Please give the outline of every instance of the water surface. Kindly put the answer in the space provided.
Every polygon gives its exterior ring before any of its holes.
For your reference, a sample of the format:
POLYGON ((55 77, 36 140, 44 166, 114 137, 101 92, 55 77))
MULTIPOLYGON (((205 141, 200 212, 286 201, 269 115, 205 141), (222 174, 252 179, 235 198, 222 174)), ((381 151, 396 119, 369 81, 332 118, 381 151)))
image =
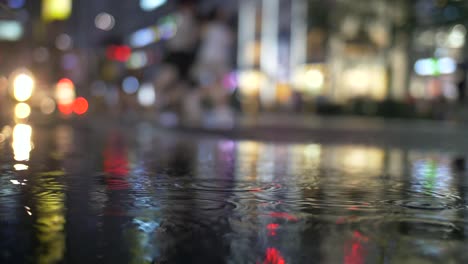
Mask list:
POLYGON ((0 263, 313 263, 467 263, 468 210, 466 200, 468 196, 468 175, 453 168, 453 159, 458 153, 401 148, 381 145, 335 144, 329 140, 325 143, 312 140, 300 143, 278 143, 226 138, 210 135, 183 133, 158 129, 144 123, 136 126, 76 126, 34 127, 22 125, 3 128, 0 146, 0 263))

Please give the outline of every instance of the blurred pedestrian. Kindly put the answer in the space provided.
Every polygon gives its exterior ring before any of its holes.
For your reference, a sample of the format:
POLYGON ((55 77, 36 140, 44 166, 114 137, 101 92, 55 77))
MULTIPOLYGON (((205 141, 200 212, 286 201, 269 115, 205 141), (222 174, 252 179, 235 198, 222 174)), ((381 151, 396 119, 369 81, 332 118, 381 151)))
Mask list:
POLYGON ((458 100, 459 104, 464 104, 466 93, 466 84, 467 74, 465 69, 463 67, 461 71, 461 76, 459 81, 457 85, 458 91, 458 100))
POLYGON ((194 1, 183 0, 179 2, 177 10, 175 13, 175 17, 177 26, 177 32, 167 43, 168 54, 165 60, 167 63, 176 67, 178 71, 179 80, 190 81, 189 74, 193 64, 195 57, 199 33, 198 23, 195 14, 195 6, 194 1))
POLYGON ((207 116, 211 116, 210 126, 215 125, 229 126, 232 122, 233 113, 229 103, 229 91, 223 85, 223 78, 230 72, 231 68, 233 33, 228 24, 229 15, 223 9, 219 8, 213 10, 202 25, 200 45, 196 61, 195 74, 204 96, 211 108, 207 116))
POLYGON ((231 64, 230 58, 232 57, 232 52, 233 34, 227 23, 228 19, 228 14, 222 9, 219 8, 212 11, 207 20, 202 26, 200 46, 197 56, 196 63, 196 74, 201 85, 209 85, 221 81, 224 75, 229 72, 231 64))

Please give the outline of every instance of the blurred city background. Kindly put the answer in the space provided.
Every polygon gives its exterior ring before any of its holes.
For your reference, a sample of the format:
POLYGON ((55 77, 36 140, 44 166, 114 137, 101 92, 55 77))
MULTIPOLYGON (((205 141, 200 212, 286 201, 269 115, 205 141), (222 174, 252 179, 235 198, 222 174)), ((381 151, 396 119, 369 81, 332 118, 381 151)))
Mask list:
POLYGON ((297 263, 468 263, 468 139, 468 96, 466 91, 468 68, 468 1, 442 0, 37 0, 0 0, 0 263, 253 263, 274 264, 297 263))
POLYGON ((258 116, 264 113, 281 113, 285 116, 296 114, 353 115, 405 118, 423 118, 462 121, 468 118, 466 104, 467 54, 466 35, 468 19, 468 2, 456 0, 372 0, 251 0, 227 1, 215 0, 193 1, 140 0, 136 1, 46 0, 38 1, 16 0, 0 0, 0 93, 1 123, 10 120, 47 120, 74 118, 81 115, 101 115, 128 118, 147 116, 167 125, 232 126, 236 116, 258 116))

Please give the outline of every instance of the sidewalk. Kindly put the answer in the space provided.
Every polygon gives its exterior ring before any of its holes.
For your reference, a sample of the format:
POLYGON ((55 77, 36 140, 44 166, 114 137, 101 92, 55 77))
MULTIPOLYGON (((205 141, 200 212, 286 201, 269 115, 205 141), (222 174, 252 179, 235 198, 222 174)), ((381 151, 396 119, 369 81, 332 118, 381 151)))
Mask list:
POLYGON ((216 134, 227 137, 234 138, 251 139, 271 141, 293 141, 298 142, 313 141, 346 144, 363 144, 405 147, 443 150, 452 151, 468 151, 468 124, 445 121, 398 119, 385 119, 369 117, 337 116, 324 116, 297 114, 279 114, 266 113, 253 117, 237 115, 231 125, 223 126, 206 125, 202 122, 196 124, 175 126, 184 132, 216 134))

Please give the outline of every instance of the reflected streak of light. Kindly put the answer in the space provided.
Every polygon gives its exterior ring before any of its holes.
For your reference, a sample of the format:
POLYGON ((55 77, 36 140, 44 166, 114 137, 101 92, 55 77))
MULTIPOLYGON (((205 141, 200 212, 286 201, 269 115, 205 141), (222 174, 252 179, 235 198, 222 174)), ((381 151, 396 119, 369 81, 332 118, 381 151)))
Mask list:
POLYGON ((42 173, 37 175, 38 179, 36 183, 33 187, 36 194, 35 198, 36 204, 35 208, 36 210, 36 234, 39 244, 36 257, 39 263, 60 263, 63 258, 65 251, 65 233, 64 231, 66 222, 64 200, 65 199, 64 186, 60 179, 52 176, 62 175, 55 172, 42 173))
POLYGON ((275 223, 271 223, 267 225, 267 230, 269 231, 269 235, 272 236, 276 236, 276 232, 280 225, 275 223))
POLYGON ((286 263, 280 252, 275 248, 267 248, 266 252, 266 256, 264 261, 263 264, 284 264, 286 263))
POLYGON ((17 180, 10 180, 11 183, 16 185, 20 185, 20 182, 17 180))
POLYGON ((27 165, 23 164, 16 164, 15 163, 14 168, 16 171, 20 171, 27 170, 29 167, 27 165))
POLYGON ((295 216, 285 212, 271 212, 269 215, 270 217, 277 218, 285 219, 289 221, 298 221, 298 218, 295 216))
POLYGON ((369 238, 356 231, 354 231, 352 239, 345 244, 345 250, 344 263, 347 264, 358 264, 365 263, 365 251, 364 247, 362 243, 364 242, 368 242, 369 238))
POLYGON ((32 127, 28 125, 24 124, 19 124, 14 127, 13 132, 13 141, 12 145, 14 154, 14 159, 17 161, 25 161, 29 160, 30 154, 31 149, 32 151, 32 144, 31 140, 32 132, 32 127))

